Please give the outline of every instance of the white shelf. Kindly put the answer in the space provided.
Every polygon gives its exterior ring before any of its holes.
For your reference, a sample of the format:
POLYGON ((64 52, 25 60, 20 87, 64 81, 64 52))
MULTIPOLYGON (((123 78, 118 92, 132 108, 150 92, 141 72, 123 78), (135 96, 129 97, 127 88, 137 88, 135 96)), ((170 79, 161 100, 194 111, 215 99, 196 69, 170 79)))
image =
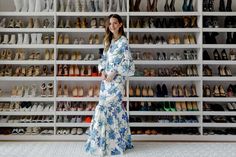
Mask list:
POLYGON ((156 122, 150 123, 145 122, 147 123, 132 123, 134 122, 128 124, 130 124, 130 127, 199 127, 201 126, 200 123, 156 123, 158 122, 154 123, 156 122))
POLYGON ((236 125, 235 123, 234 123, 203 123, 203 127, 234 127, 235 129, 236 125))
POLYGON ((79 65, 98 65, 99 63, 99 61, 97 60, 88 61, 82 60, 62 60, 64 61, 60 60, 55 62, 57 63, 55 64, 66 64, 70 65, 74 64, 79 65))
POLYGON ((0 48, 26 48, 37 49, 41 48, 44 49, 49 48, 53 48, 56 46, 53 44, 11 44, 13 45, 9 44, 5 44, 7 45, 2 44, 1 43, 0 48))
POLYGON ((59 81, 101 81, 102 80, 101 77, 81 77, 79 76, 75 77, 71 76, 73 77, 57 77, 56 80, 59 81))
POLYGON ((11 111, 7 112, 0 112, 0 115, 54 115, 54 113, 50 112, 43 111, 41 112, 30 112, 16 111, 11 111))
POLYGON ((234 76, 230 77, 232 76, 221 77, 219 76, 205 77, 206 76, 202 77, 202 80, 205 81, 224 81, 222 82, 227 81, 235 81, 236 79, 236 77, 234 76))
POLYGON ((2 28, 1 27, 0 32, 11 32, 9 33, 16 32, 14 33, 19 32, 52 32, 53 33, 54 32, 54 28, 2 28))
POLYGON ((197 64, 201 64, 201 62, 197 60, 134 60, 135 65, 177 65, 175 64, 182 65, 197 64))
POLYGON ((234 97, 203 97, 202 99, 203 101, 216 102, 235 102, 236 100, 236 98, 234 97))
POLYGON ((235 32, 236 30, 236 28, 203 28, 203 32, 235 32))
POLYGON ((28 15, 33 16, 45 16, 43 17, 47 16, 45 17, 50 16, 54 16, 54 12, 17 12, 14 11, 10 12, 0 12, 0 16, 30 16, 28 15))
POLYGON ((88 32, 86 33, 91 32, 104 33, 105 32, 104 28, 57 28, 56 31, 59 32, 74 32, 76 33, 81 32, 83 33, 88 32))
POLYGON ((226 48, 230 49, 231 48, 236 48, 236 45, 234 44, 203 44, 202 47, 205 48, 218 49, 223 48, 227 49, 226 48))
POLYGON ((164 17, 169 16, 198 16, 202 15, 198 12, 129 12, 129 15, 132 16, 166 16, 164 17))
POLYGON ((202 114, 198 111, 176 111, 172 112, 164 111, 129 111, 129 115, 141 115, 139 116, 143 115, 147 116, 145 115, 158 115, 156 116, 163 115, 197 115, 195 116, 199 115, 198 116, 202 114))
POLYGON ((56 45, 56 48, 59 49, 97 49, 105 47, 101 44, 95 45, 85 44, 77 45, 71 44, 65 45, 61 44, 63 45, 56 45))
POLYGON ((130 44, 130 48, 141 49, 187 49, 200 48, 200 45, 196 44, 189 45, 185 44, 165 44, 161 45, 155 44, 130 44))
POLYGON ((236 61, 230 60, 211 60, 209 61, 205 61, 201 62, 204 64, 215 65, 222 65, 220 64, 225 65, 236 65, 236 61))
POLYGON ((193 32, 200 33, 200 28, 177 28, 179 29, 173 28, 131 28, 130 27, 129 32, 138 32, 143 33, 143 32, 147 33, 152 32, 171 32, 169 33, 177 32, 175 33, 179 32, 184 33, 189 32, 193 32))
MULTIPOLYGON (((57 96, 56 101, 71 101, 84 102, 99 101, 99 98, 97 97, 58 97, 57 96)), ((127 98, 125 97, 124 96, 123 101, 127 101, 127 98)))
POLYGON ((25 65, 52 65, 54 64, 54 60, 3 60, 5 61, 0 60, 0 64, 9 64, 18 65, 16 64, 25 65))
POLYGON ((54 98, 52 97, 44 97, 46 98, 40 97, 0 97, 0 102, 11 101, 20 101, 20 102, 24 101, 28 101, 37 102, 37 101, 44 102, 49 102, 49 101, 53 102, 54 100, 54 98))
POLYGON ((201 81, 201 78, 199 77, 170 77, 172 76, 168 77, 159 76, 153 77, 148 77, 140 76, 138 77, 130 77, 129 80, 132 81, 201 81))
POLYGON ((184 101, 201 101, 201 98, 197 97, 129 97, 129 101, 143 101, 158 102, 168 101, 172 102, 179 101, 177 102, 184 101))
POLYGON ((0 127, 53 127, 54 125, 54 123, 0 123, 0 127))
POLYGON ((205 16, 236 16, 236 12, 202 12, 202 15, 205 16))
POLYGON ((56 111, 56 115, 93 115, 94 113, 94 111, 56 111))
POLYGON ((203 115, 223 115, 228 116, 233 115, 231 116, 236 116, 236 112, 228 111, 230 112, 226 111, 205 111, 204 110, 203 115))
POLYGON ((33 77, 0 77, 0 81, 54 81, 54 77, 44 76, 37 76, 33 77))
POLYGON ((55 126, 58 127, 89 127, 90 125, 90 123, 55 123, 55 126))
POLYGON ((83 17, 87 17, 85 16, 90 17, 88 16, 97 17, 101 17, 99 16, 104 17, 105 15, 105 17, 110 15, 111 14, 119 14, 121 16, 127 16, 127 12, 95 12, 97 13, 93 12, 56 12, 56 16, 72 16, 83 17))

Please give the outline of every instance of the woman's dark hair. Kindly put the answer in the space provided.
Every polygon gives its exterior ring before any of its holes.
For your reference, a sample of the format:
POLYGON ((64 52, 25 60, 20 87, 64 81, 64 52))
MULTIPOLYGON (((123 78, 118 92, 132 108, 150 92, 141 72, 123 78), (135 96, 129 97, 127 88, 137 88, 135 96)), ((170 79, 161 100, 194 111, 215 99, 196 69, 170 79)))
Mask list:
POLYGON ((109 28, 110 19, 112 18, 116 18, 120 24, 121 22, 122 24, 122 25, 119 30, 119 34, 123 35, 124 37, 125 35, 124 28, 124 24, 122 19, 121 16, 120 16, 117 14, 113 14, 109 15, 106 21, 105 31, 104 44, 104 48, 106 52, 108 50, 111 43, 111 42, 113 35, 109 28))

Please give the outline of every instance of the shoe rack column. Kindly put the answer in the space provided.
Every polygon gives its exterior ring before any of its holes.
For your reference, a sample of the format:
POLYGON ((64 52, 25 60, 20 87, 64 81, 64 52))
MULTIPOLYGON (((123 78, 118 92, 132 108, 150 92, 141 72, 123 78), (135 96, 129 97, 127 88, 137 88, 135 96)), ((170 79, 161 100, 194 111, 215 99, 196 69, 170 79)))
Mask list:
MULTIPOLYGON (((129 43, 129 23, 130 19, 129 12, 129 0, 127 0, 126 7, 127 5, 126 12, 126 20, 127 34, 126 33, 127 37, 129 43)), ((126 86, 126 91, 127 103, 126 101, 127 107, 127 113, 130 118, 129 109, 129 88, 130 84, 129 86, 130 81, 129 80, 129 76, 127 80, 126 83, 127 81, 126 86)))

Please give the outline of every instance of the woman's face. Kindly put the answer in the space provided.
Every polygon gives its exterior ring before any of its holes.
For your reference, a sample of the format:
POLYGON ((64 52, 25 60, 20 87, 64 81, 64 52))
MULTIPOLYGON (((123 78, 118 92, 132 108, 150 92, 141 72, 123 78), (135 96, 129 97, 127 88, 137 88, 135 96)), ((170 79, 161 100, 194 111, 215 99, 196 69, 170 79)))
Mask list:
POLYGON ((119 23, 118 19, 111 17, 109 21, 109 30, 114 34, 118 34, 119 32, 120 27, 122 27, 122 23, 119 23))

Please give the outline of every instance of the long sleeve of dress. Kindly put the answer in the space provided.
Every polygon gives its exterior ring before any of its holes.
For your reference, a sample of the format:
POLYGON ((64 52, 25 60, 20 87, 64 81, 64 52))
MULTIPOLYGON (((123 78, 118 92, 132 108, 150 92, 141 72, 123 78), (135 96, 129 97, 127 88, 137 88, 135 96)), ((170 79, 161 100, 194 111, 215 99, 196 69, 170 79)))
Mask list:
POLYGON ((113 67, 114 69, 117 73, 118 74, 122 76, 133 76, 135 71, 135 67, 134 64, 130 51, 127 39, 123 39, 118 45, 118 51, 119 51, 114 59, 114 65, 113 67))
POLYGON ((102 70, 105 70, 107 62, 107 53, 104 51, 100 60, 99 59, 98 69, 100 73, 102 70))

